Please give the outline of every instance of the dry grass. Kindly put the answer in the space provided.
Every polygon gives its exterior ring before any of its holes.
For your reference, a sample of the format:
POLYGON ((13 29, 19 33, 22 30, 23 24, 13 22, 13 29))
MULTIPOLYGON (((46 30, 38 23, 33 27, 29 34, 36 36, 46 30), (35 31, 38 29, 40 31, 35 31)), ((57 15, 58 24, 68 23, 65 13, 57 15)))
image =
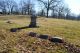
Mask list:
POLYGON ((79 45, 77 46, 80 47, 80 37, 79 39, 80 35, 80 21, 65 20, 61 19, 44 18, 42 17, 37 19, 37 26, 38 24, 39 28, 27 28, 17 32, 13 33, 8 30, 11 28, 20 27, 24 26, 28 26, 30 22, 30 18, 29 17, 31 16, 27 16, 23 15, 25 16, 20 15, 18 16, 13 15, 9 16, 0 16, 0 53, 2 52, 3 53, 3 52, 10 53, 18 53, 16 52, 21 53, 25 52, 28 53, 28 52, 30 53, 34 52, 32 53, 40 53, 38 52, 43 53, 43 52, 46 53, 67 53, 66 49, 62 46, 60 45, 61 44, 57 45, 54 43, 52 43, 47 40, 43 40, 36 38, 34 38, 27 36, 27 33, 31 31, 36 32, 39 34, 49 34, 51 36, 58 36, 63 38, 69 42, 75 45, 79 45), (12 24, 7 23, 5 22, 9 20, 13 22, 12 24))

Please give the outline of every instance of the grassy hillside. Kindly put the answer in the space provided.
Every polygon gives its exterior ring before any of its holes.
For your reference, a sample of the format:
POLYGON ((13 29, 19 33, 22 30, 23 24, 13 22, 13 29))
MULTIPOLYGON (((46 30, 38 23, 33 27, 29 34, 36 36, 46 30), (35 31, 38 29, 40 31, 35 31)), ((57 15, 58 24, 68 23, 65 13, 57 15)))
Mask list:
POLYGON ((79 48, 80 46, 80 21, 65 20, 61 19, 55 19, 49 18, 39 17, 37 20, 37 26, 38 24, 39 28, 28 28, 18 31, 14 33, 10 32, 9 29, 14 28, 28 26, 30 22, 30 16, 24 16, 18 15, 20 16, 16 15, 13 15, 9 16, 0 16, 0 53, 2 52, 2 53, 6 52, 7 53, 27 53, 25 52, 29 53, 33 53, 31 52, 36 53, 68 53, 66 49, 61 44, 57 44, 57 45, 54 43, 49 42, 48 40, 44 40, 40 39, 27 36, 27 33, 31 31, 35 32, 39 34, 49 34, 49 36, 56 36, 61 37, 67 41, 73 44, 78 46, 79 48), (8 19, 9 20, 13 23, 11 24, 7 23, 8 19))

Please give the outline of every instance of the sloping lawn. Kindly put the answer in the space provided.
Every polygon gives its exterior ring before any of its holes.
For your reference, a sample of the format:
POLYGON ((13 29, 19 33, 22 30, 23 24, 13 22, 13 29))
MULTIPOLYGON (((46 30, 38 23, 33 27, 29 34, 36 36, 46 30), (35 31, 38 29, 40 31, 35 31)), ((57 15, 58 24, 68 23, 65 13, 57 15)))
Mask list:
POLYGON ((43 52, 46 53, 68 53, 66 49, 61 45, 59 45, 61 44, 57 45, 54 43, 49 42, 51 41, 45 40, 40 39, 27 36, 27 33, 32 31, 37 33, 40 34, 48 34, 50 36, 56 37, 55 36, 61 37, 65 40, 75 45, 79 45, 77 46, 80 47, 80 21, 74 21, 70 20, 58 19, 49 18, 41 17, 37 18, 37 26, 38 24, 39 28, 29 28, 23 29, 19 31, 13 33, 9 31, 11 30, 9 29, 14 28, 28 26, 30 22, 30 16, 26 15, 28 16, 24 15, 25 16, 21 15, 9 15, 11 16, 7 15, 9 16, 0 16, 0 53, 2 52, 2 53, 6 52, 4 53, 21 53, 26 52, 33 53, 31 52, 36 53, 40 53, 38 52, 43 53, 43 52), (12 22, 11 24, 7 23, 7 21, 11 21, 12 22))

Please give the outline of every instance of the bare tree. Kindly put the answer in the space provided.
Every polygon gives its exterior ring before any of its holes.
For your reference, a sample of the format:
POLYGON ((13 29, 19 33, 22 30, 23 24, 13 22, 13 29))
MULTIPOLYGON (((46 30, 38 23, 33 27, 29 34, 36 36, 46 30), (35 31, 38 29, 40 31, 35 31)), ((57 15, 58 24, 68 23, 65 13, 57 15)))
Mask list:
POLYGON ((41 9, 38 13, 39 16, 45 16, 45 12, 43 8, 42 11, 41 9))
POLYGON ((13 0, 6 0, 8 11, 9 9, 9 14, 12 14, 14 7, 18 4, 13 0))
POLYGON ((65 14, 65 7, 63 6, 59 6, 58 9, 58 18, 64 18, 65 14))
POLYGON ((52 12, 52 16, 58 18, 62 18, 66 15, 64 15, 65 8, 63 0, 62 1, 55 4, 53 4, 53 6, 51 8, 52 12))
POLYGON ((34 8, 34 4, 30 1, 32 0, 26 0, 28 1, 22 0, 20 2, 20 7, 22 14, 26 14, 26 12, 29 16, 30 15, 33 8, 34 8))
POLYGON ((29 16, 32 8, 31 0, 28 0, 27 6, 28 10, 27 8, 28 14, 29 16))
POLYGON ((58 18, 61 18, 66 19, 66 16, 70 15, 70 10, 68 6, 62 1, 63 2, 58 3, 60 4, 55 7, 57 8, 54 8, 54 12, 55 11, 55 9, 58 14, 58 18))
POLYGON ((0 0, 0 9, 1 9, 3 14, 6 14, 6 4, 5 0, 0 0))
POLYGON ((24 0, 20 0, 20 7, 19 5, 22 16, 24 13, 24 9, 23 11, 24 7, 23 9, 24 5, 24 0))
POLYGON ((65 19, 69 18, 69 17, 71 13, 71 12, 69 8, 65 8, 65 11, 66 15, 65 19))
POLYGON ((58 2, 59 4, 60 0, 46 0, 48 1, 42 0, 37 0, 43 3, 47 11, 47 19, 49 15, 49 11, 51 7, 55 7, 58 2))
POLYGON ((19 14, 20 12, 19 11, 19 7, 17 3, 13 8, 12 10, 12 14, 19 14))

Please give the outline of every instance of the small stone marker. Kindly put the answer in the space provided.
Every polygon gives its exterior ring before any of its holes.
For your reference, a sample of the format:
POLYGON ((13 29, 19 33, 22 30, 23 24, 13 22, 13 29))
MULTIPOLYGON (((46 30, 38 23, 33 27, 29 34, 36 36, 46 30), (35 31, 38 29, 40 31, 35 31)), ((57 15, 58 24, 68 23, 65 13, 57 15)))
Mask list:
POLYGON ((39 35, 38 39, 39 38, 44 39, 48 39, 48 35, 39 35))
POLYGON ((49 39, 49 41, 59 43, 64 43, 64 40, 62 38, 58 37, 51 37, 53 38, 49 39))
POLYGON ((5 22, 11 24, 13 23, 13 22, 9 20, 7 21, 5 22))
POLYGON ((37 33, 31 32, 29 32, 28 35, 32 37, 36 37, 37 35, 37 33))

